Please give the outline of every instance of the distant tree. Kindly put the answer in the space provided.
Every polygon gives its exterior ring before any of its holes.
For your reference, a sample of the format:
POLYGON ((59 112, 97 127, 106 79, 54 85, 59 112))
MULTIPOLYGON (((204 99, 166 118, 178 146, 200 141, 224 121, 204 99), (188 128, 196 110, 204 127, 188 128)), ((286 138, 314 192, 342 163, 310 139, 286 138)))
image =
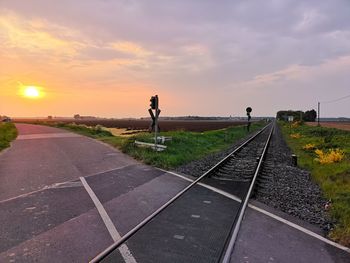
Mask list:
POLYGON ((277 119, 282 120, 288 121, 288 116, 293 116, 294 121, 299 121, 303 120, 304 116, 304 112, 302 111, 294 111, 290 110, 286 111, 287 110, 281 110, 283 111, 278 111, 276 117, 277 119))
POLYGON ((313 109, 309 111, 307 111, 305 112, 303 120, 306 121, 310 122, 314 122, 316 120, 317 114, 315 110, 313 109))
POLYGON ((53 119, 53 117, 51 115, 47 117, 49 120, 53 119))
POLYGON ((80 114, 75 114, 74 117, 74 119, 80 119, 81 118, 80 114))

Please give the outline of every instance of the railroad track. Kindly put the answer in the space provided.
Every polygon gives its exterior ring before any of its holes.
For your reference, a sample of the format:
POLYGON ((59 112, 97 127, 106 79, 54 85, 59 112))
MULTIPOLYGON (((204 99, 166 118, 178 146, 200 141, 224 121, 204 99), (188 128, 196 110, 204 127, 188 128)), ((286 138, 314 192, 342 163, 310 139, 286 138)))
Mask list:
POLYGON ((263 129, 248 139, 208 171, 198 178, 134 228, 127 233, 123 237, 97 256, 90 262, 206 262, 230 262, 233 249, 248 201, 253 192, 274 127, 274 123, 270 123, 263 129), (219 194, 220 191, 225 191, 226 195, 219 194), (233 198, 226 197, 231 195, 233 198))

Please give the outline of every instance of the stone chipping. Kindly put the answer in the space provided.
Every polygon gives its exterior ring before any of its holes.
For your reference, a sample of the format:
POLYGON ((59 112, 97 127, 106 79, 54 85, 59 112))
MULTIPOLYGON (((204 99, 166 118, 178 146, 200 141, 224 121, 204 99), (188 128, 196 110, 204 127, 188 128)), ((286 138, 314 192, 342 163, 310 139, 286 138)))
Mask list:
MULTIPOLYGON (((334 224, 330 219, 325 209, 325 205, 328 201, 323 197, 319 186, 313 181, 309 172, 294 165, 291 157, 292 153, 284 140, 280 130, 277 124, 261 171, 253 198, 269 206, 305 221, 317 225, 326 232, 330 231, 334 224)), ((201 175, 226 156, 242 143, 243 139, 233 145, 228 150, 218 153, 209 155, 204 158, 192 162, 178 168, 176 171, 197 177, 201 175)))

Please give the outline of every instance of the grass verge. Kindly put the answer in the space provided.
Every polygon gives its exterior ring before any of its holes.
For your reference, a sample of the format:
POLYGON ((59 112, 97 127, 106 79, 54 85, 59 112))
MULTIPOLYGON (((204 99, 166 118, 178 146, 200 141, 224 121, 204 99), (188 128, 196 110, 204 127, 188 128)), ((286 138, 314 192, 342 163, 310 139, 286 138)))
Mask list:
MULTIPOLYGON (((135 147, 134 142, 136 140, 145 142, 154 143, 154 138, 152 134, 148 133, 141 133, 120 141, 120 138, 116 137, 104 138, 103 141, 116 146, 124 152, 145 163, 167 169, 171 169, 179 166, 194 160, 199 159, 209 154, 225 150, 230 147, 233 143, 247 135, 246 128, 243 126, 237 126, 218 130, 201 132, 175 131, 162 132, 160 136, 172 137, 172 141, 166 142, 168 148, 162 152, 156 152, 151 149, 135 147)), ((253 124, 251 130, 252 132, 264 126, 261 122, 258 124, 253 124)))
POLYGON ((282 122, 279 123, 285 138, 289 146, 298 157, 298 165, 310 171, 314 180, 322 189, 325 197, 331 200, 330 214, 337 222, 336 228, 330 232, 330 237, 336 241, 342 244, 350 247, 350 132, 331 128, 315 127, 295 124, 291 125, 282 122), (320 164, 320 156, 316 154, 316 150, 320 150, 324 153, 328 153, 332 150, 339 149, 344 153, 341 161, 320 164))
MULTIPOLYGON (((148 148, 139 148, 134 145, 135 140, 152 143, 154 142, 154 135, 149 133, 140 133, 129 137, 121 136, 114 136, 109 132, 100 127, 90 128, 82 125, 68 124, 55 124, 55 127, 64 128, 74 132, 100 140, 113 146, 119 149, 123 152, 147 164, 156 166, 161 168, 170 169, 174 168, 194 160, 199 159, 209 154, 225 150, 229 148, 236 141, 247 136, 246 126, 236 126, 218 130, 201 132, 175 131, 161 132, 160 136, 172 137, 171 141, 166 142, 167 149, 162 152, 156 152, 148 148)), ((251 125, 251 133, 263 127, 266 124, 262 122, 260 123, 255 123, 251 125)))
POLYGON ((14 124, 12 123, 0 123, 0 151, 10 146, 10 142, 16 138, 17 136, 17 130, 14 124))

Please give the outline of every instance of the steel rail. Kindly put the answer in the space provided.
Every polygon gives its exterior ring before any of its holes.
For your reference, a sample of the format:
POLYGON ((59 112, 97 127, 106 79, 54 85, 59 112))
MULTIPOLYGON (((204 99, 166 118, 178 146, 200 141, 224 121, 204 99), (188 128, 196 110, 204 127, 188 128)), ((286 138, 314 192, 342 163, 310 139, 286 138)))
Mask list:
POLYGON ((128 232, 120 239, 108 247, 89 262, 94 263, 101 262, 105 258, 113 251, 128 240, 132 236, 148 223, 156 216, 180 197, 185 193, 219 166, 223 163, 230 157, 242 148, 247 144, 253 140, 260 134, 268 127, 273 123, 269 123, 262 129, 243 143, 220 161, 210 169, 177 194, 167 202, 142 221, 132 229, 128 232))
POLYGON ((230 240, 227 246, 226 245, 226 250, 223 258, 221 262, 222 263, 230 263, 233 250, 243 218, 246 209, 251 195, 258 175, 270 141, 272 134, 274 130, 275 123, 272 123, 272 127, 260 158, 252 180, 249 189, 242 205, 240 211, 238 218, 232 232, 232 228, 231 231, 232 234, 230 240))

